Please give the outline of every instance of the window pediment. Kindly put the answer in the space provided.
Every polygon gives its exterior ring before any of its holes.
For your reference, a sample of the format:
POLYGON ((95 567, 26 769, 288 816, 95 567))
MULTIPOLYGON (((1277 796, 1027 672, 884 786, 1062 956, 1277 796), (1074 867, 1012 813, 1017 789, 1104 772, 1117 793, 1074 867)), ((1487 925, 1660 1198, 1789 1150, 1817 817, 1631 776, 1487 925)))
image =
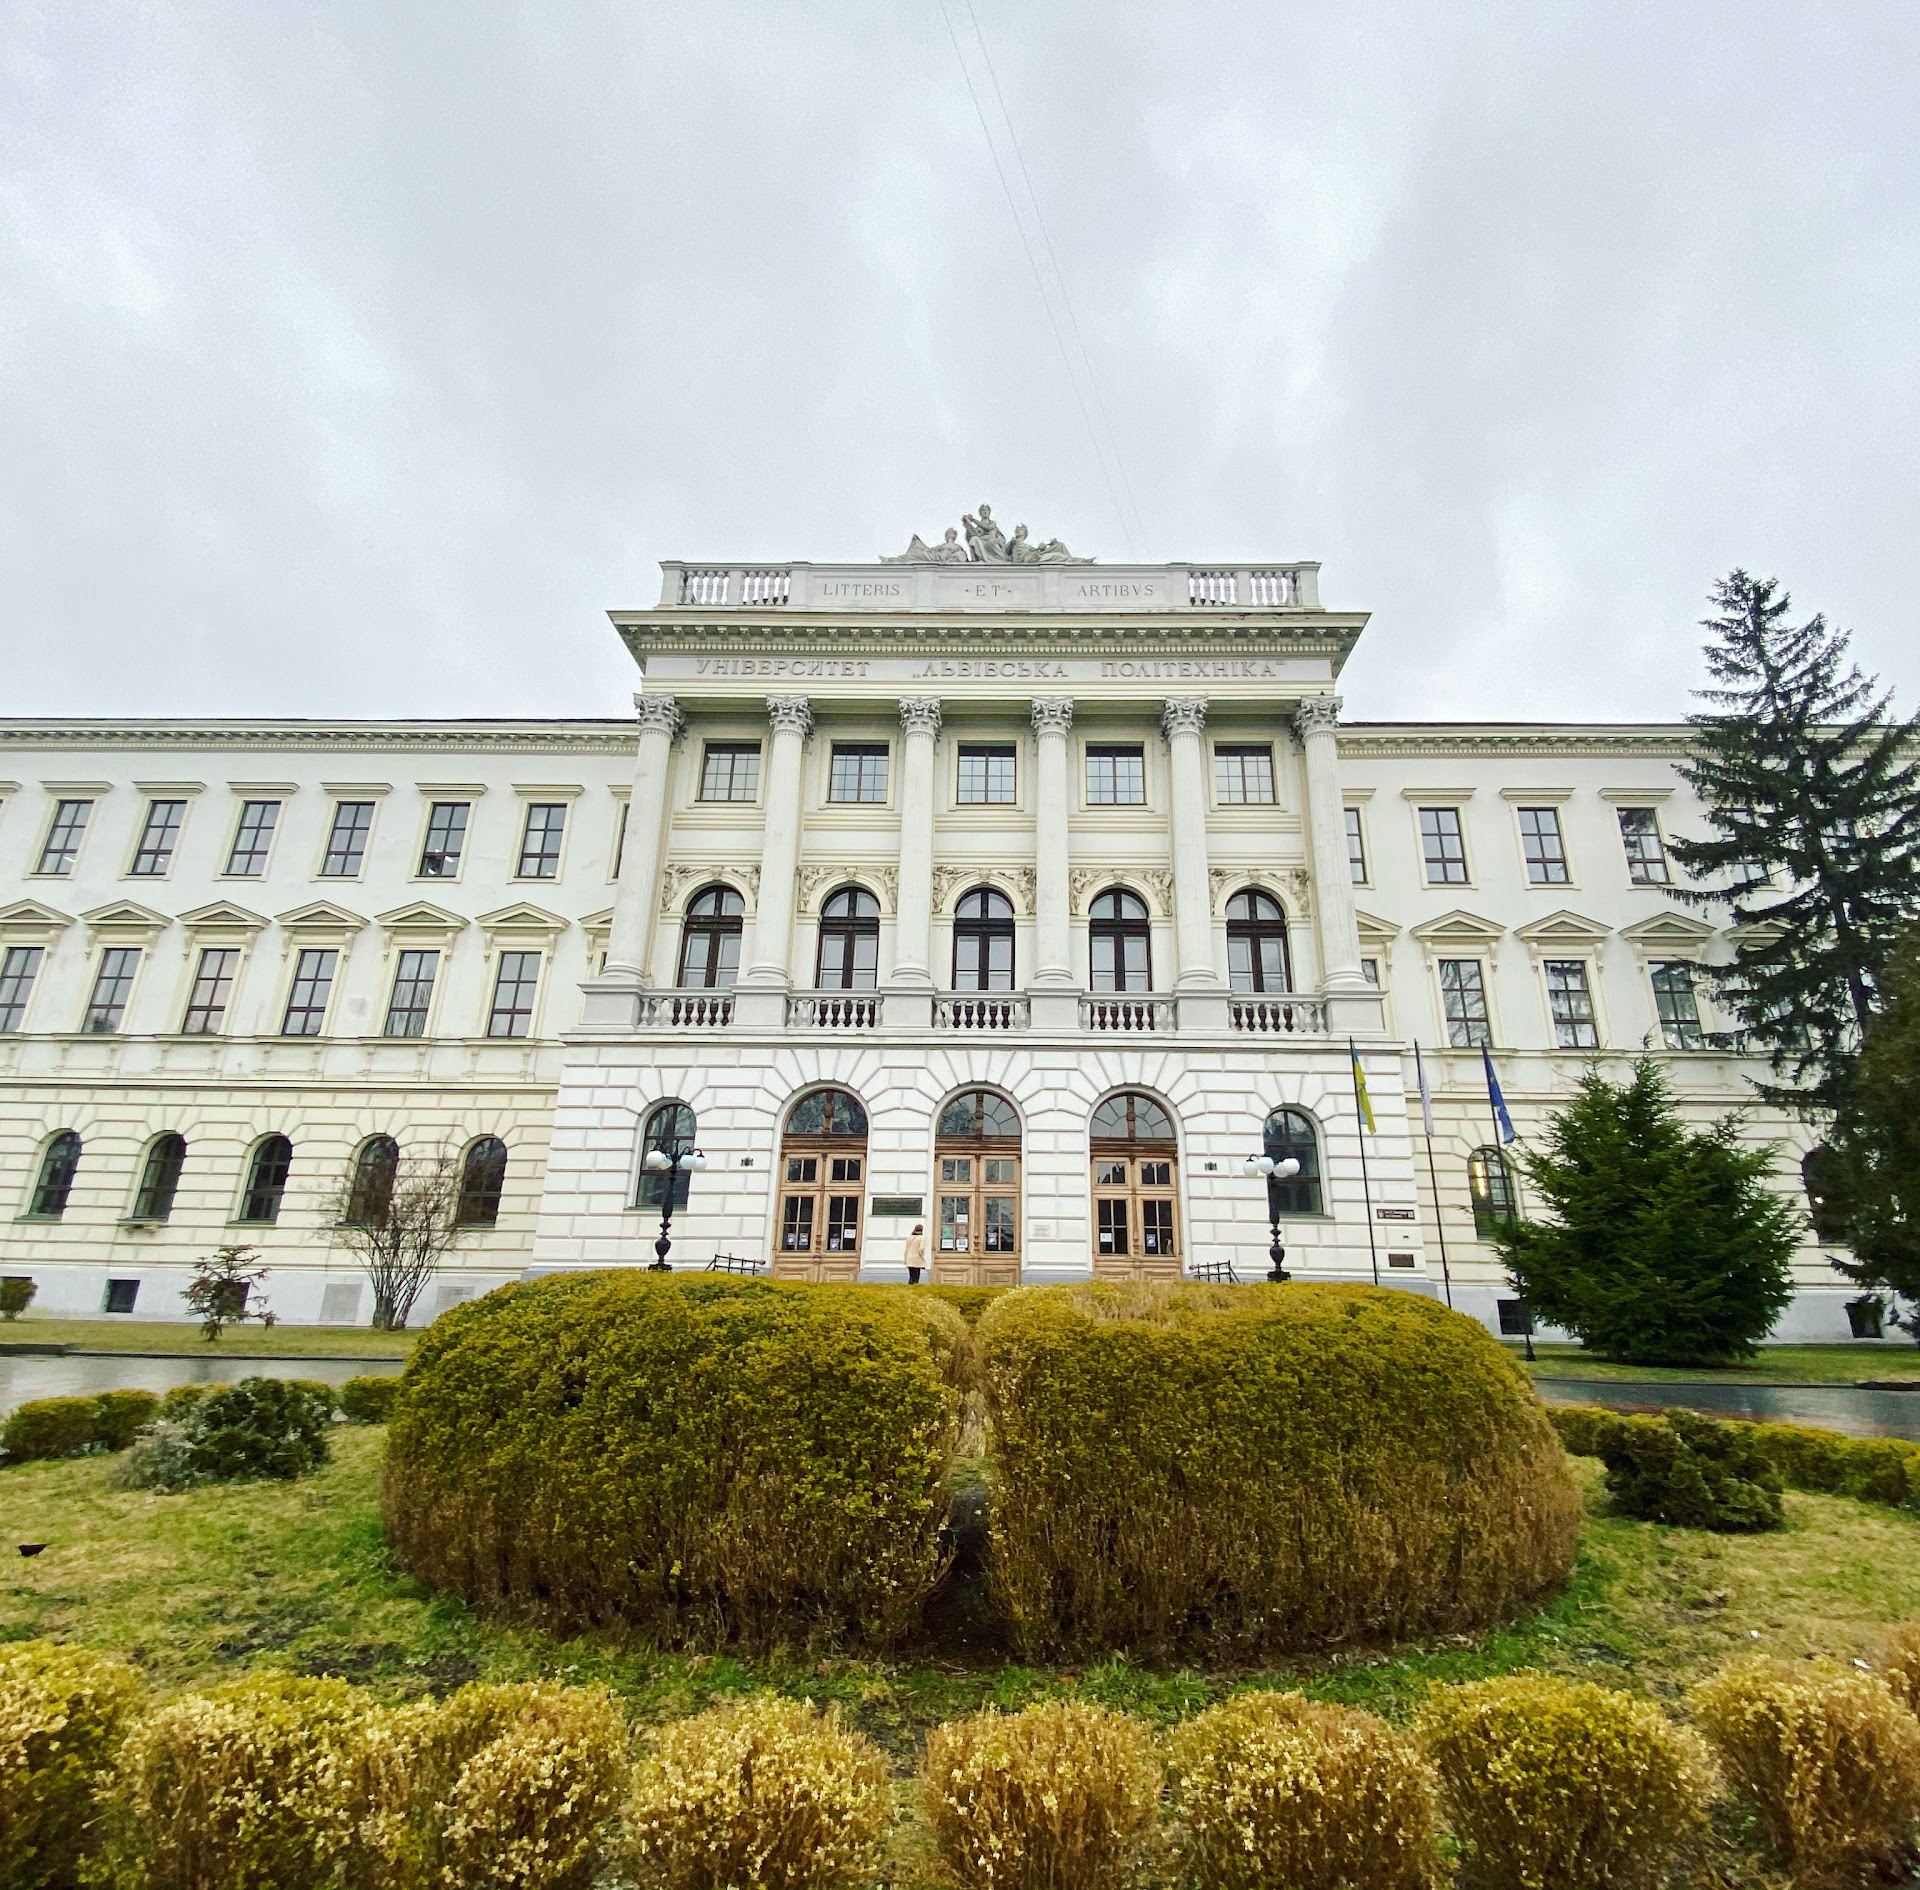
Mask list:
POLYGON ((1516 930, 1516 934, 1536 956, 1555 951, 1591 953, 1611 934, 1611 929, 1574 912, 1564 909, 1516 930))
POLYGON ((197 933, 219 932, 251 935, 264 929, 269 923, 268 918, 222 899, 180 915, 180 924, 197 933))
POLYGON ((172 922, 167 916, 130 901, 116 901, 83 914, 85 922, 94 933, 127 939, 154 937, 172 922))
POLYGON ((1684 913, 1669 911, 1654 915, 1622 930, 1621 935, 1643 955, 1696 957, 1702 954, 1715 936, 1715 927, 1684 913))
POLYGON ((46 944, 74 922, 72 917, 34 900, 18 900, 0 909, 0 938, 19 944, 46 944))
POLYGON ((1440 953, 1457 949, 1470 953, 1487 951, 1504 936, 1506 928, 1465 910, 1457 909, 1411 929, 1411 933, 1429 952, 1440 953))

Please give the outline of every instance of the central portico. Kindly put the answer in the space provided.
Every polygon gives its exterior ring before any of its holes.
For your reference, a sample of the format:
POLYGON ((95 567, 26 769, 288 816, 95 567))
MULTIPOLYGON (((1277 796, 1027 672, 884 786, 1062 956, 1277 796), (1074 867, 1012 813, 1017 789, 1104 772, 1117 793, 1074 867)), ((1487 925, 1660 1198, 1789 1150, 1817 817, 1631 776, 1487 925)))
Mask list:
POLYGON ((537 1257, 545 1264, 615 1264, 643 1259, 657 1210, 638 1164, 649 1131, 690 1117, 708 1165, 675 1215, 676 1258, 693 1265, 727 1252, 803 1277, 897 1277, 904 1235, 921 1222, 937 1277, 980 1280, 1167 1275, 1231 1263, 1243 1278, 1263 1272, 1269 1205, 1242 1163, 1280 1141, 1304 1160, 1302 1182, 1276 1196, 1297 1274, 1425 1283, 1425 1256, 1404 1226, 1370 1239, 1347 1040, 1366 1050, 1378 1131, 1366 1150, 1372 1206, 1410 1207, 1415 1195, 1398 1073, 1356 927, 1336 746, 1338 675, 1366 617, 1322 608, 1316 564, 1103 566, 999 528, 985 507, 939 541, 869 565, 667 565, 657 607, 611 614, 640 671, 636 758, 604 955, 564 1069, 537 1257))

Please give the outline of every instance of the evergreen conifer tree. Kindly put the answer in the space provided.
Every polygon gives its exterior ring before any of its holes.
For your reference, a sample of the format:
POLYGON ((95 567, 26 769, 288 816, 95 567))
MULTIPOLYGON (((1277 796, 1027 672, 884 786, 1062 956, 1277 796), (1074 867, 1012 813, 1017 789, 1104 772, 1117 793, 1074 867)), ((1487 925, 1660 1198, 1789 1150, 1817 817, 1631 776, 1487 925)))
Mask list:
POLYGON ((1717 686, 1698 692, 1714 709, 1691 716, 1695 751, 1679 770, 1705 802, 1712 838, 1673 840, 1671 850, 1696 883, 1674 889, 1683 901, 1728 906, 1734 927, 1749 928, 1733 965, 1706 974, 1784 1083, 1761 1087, 1769 1099, 1818 1113, 1836 1106, 1876 1006, 1884 964, 1902 927, 1920 911, 1920 723, 1889 719, 1889 698, 1848 659, 1848 637, 1817 614, 1798 627, 1788 622, 1791 598, 1775 584, 1737 569, 1714 587, 1706 660, 1717 686))
POLYGON ((1658 1064, 1642 1058, 1625 1085, 1612 1084, 1595 1068, 1582 1079, 1571 1103, 1552 1118, 1542 1146, 1521 1161, 1534 1192, 1554 1216, 1550 1221, 1519 1220, 1495 1234, 1515 1285, 1534 1318, 1568 1329, 1595 1351, 1636 1363, 1722 1363, 1749 1357, 1793 1295, 1789 1264, 1800 1240, 1800 1215, 1769 1183, 1773 1151, 1742 1142, 1737 1112, 1698 1132, 1687 1128, 1658 1064))

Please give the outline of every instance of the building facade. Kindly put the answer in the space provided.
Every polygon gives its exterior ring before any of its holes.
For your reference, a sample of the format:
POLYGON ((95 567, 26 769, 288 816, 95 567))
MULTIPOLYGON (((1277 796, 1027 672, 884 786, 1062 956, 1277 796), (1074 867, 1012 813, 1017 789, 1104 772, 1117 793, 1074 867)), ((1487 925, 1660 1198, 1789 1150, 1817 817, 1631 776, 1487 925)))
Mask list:
MULTIPOLYGON (((706 1167, 675 1185, 674 1261, 759 1261, 796 1278, 899 1278, 908 1232, 922 1225, 934 1277, 984 1282, 1265 1273, 1272 1221, 1299 1279, 1373 1280, 1443 1297, 1497 1327, 1508 1293, 1486 1229, 1523 1197, 1489 1116, 1484 1050, 1525 1139, 1587 1067, 1654 1051, 1701 1120, 1751 1099, 1738 1031, 1713 1012, 1697 970, 1733 949, 1722 929, 1675 899, 1666 841, 1699 828, 1679 727, 1387 725, 1343 721, 1338 678, 1366 618, 1321 604, 1318 566, 1099 566, 969 527, 969 537, 866 566, 665 566, 660 605, 611 615, 638 668, 634 719, 539 722, 0 724, 0 1186, 5 1272, 33 1275, 45 1310, 175 1316, 192 1257, 233 1241, 261 1249, 281 1317, 364 1320, 371 1296, 335 1228, 353 1174, 382 1151, 448 1150, 462 1163, 462 1239, 424 1314, 537 1268, 646 1264, 666 1184, 641 1164, 648 1146, 699 1148, 706 1167), (1245 1167, 1262 1152, 1302 1171, 1270 1185, 1245 1167)), ((1846 1337, 1848 1292, 1809 1233, 1782 1338, 1846 1337)), ((1799 1191, 1800 1126, 1756 1114, 1750 1133, 1779 1144, 1780 1186, 1799 1191)))

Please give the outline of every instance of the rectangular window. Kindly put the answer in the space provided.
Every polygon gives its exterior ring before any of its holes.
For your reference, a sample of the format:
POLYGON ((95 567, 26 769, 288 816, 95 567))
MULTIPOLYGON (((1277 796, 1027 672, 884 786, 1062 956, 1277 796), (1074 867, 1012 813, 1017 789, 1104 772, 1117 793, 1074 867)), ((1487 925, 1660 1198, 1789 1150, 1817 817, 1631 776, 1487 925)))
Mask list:
POLYGON ((1561 1048, 1596 1048, 1598 1043, 1594 1012, 1586 964, 1581 961, 1548 962, 1544 967, 1557 1046, 1561 1048))
POLYGON ((40 875, 65 876, 70 873, 79 850, 94 802, 83 799, 63 800, 57 802, 37 868, 40 875))
POLYGON ((524 1038, 529 1034, 542 954, 536 952, 508 951, 501 954, 487 1032, 490 1038, 524 1038))
POLYGON ((1271 746, 1264 744, 1254 745, 1216 745, 1214 752, 1216 799, 1220 805, 1272 804, 1275 799, 1274 773, 1271 746))
POLYGON ((631 803, 623 799, 618 805, 616 832, 610 878, 617 881, 620 875, 631 803))
POLYGON ((1351 879, 1355 885, 1367 884, 1368 870, 1361 808, 1348 806, 1344 811, 1346 839, 1351 879))
POLYGON ((1521 807, 1518 813, 1528 880, 1532 884, 1566 884, 1570 879, 1557 809, 1553 807, 1521 807))
POLYGON ((339 955, 334 949, 304 949, 299 952, 281 1034, 290 1037, 309 1037, 321 1034, 339 955))
POLYGON ((1697 1050, 1702 1047, 1703 1039, 1692 965, 1684 961, 1654 962, 1650 967, 1650 976, 1663 1040, 1667 1048, 1677 1050, 1697 1050))
POLYGON ((149 803, 145 822, 130 870, 133 876, 151 877, 164 876, 169 869, 183 821, 187 803, 183 800, 156 800, 149 803))
POLYGON ((103 1311, 109 1314, 131 1315, 135 1309, 140 1283, 137 1279, 109 1279, 106 1283, 103 1311))
POLYGON ((1657 811, 1651 807, 1621 807, 1617 813, 1629 869, 1630 882, 1637 885, 1667 885, 1672 881, 1658 822, 1657 811))
POLYGON ((1144 751, 1140 746, 1089 745, 1086 751, 1087 800, 1090 805, 1144 805, 1144 751))
POLYGON ((92 994, 82 1024, 83 1032, 91 1034, 112 1034, 120 1029, 141 956, 139 948, 108 948, 103 951, 92 994))
POLYGON ((882 804, 886 801, 888 748, 885 744, 834 744, 831 754, 828 800, 832 802, 882 804))
POLYGON ((537 803, 528 805, 517 870, 518 876, 526 878, 554 879, 558 874, 567 814, 566 803, 537 803))
POLYGON ((957 799, 961 804, 1012 805, 1016 797, 1016 751, 1013 745, 989 745, 970 744, 959 747, 957 799))
POLYGON ((1418 810, 1426 880, 1428 884, 1465 884, 1468 878, 1460 813, 1455 807, 1424 807, 1418 810))
POLYGON ((1381 987, 1379 960, 1373 957, 1363 957, 1360 962, 1363 977, 1369 986, 1376 989, 1381 987))
POLYGON ((394 984, 382 1034, 391 1038, 419 1038, 425 1035, 440 953, 430 950, 404 950, 399 953, 394 984))
POLYGON ((470 812, 470 803, 434 803, 431 808, 427 833, 419 866, 419 877, 451 877, 457 872, 470 812))
POLYGON ((8 948, 0 965, 0 1034, 20 1030, 32 987, 44 957, 44 948, 36 946, 13 946, 8 948))
POLYGON ((759 743, 708 742, 704 749, 699 799, 710 802, 753 802, 758 794, 761 750, 759 743))
POLYGON ((1441 960, 1438 966, 1449 1045, 1456 1048, 1490 1047, 1491 1039, 1483 966, 1479 960, 1441 960))
POLYGON ((225 871, 230 876, 255 877, 264 874, 282 803, 271 800, 250 800, 243 803, 225 871))
POLYGON ((182 1035, 217 1035, 222 1029, 240 956, 238 948, 210 948, 202 950, 181 1027, 182 1035))
POLYGON ((343 801, 336 804, 333 821, 320 874, 326 877, 353 877, 358 875, 362 866, 372 823, 374 803, 365 801, 343 801))

